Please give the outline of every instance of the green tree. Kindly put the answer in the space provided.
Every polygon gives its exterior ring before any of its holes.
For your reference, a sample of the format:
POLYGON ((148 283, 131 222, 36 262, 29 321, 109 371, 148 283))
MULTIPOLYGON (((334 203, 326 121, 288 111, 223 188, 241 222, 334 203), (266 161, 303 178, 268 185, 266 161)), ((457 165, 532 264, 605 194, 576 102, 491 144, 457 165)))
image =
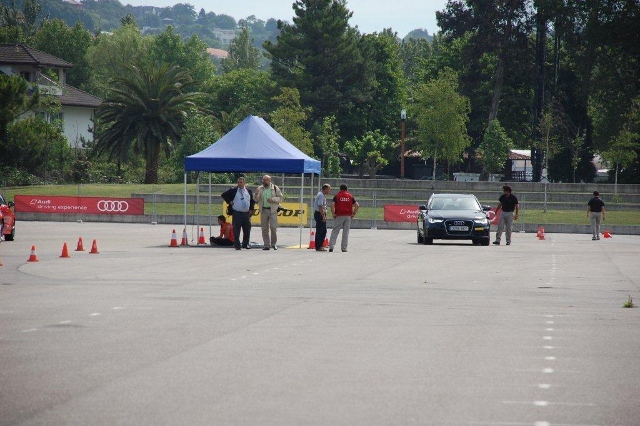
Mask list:
POLYGON ((346 139, 350 139, 361 131, 361 124, 358 119, 354 127, 352 110, 354 106, 363 105, 371 99, 370 90, 372 83, 368 76, 366 64, 359 46, 359 33, 348 25, 352 14, 347 8, 345 0, 298 0, 293 5, 294 12, 293 25, 282 21, 278 22, 279 33, 276 43, 266 41, 263 46, 270 56, 273 77, 281 87, 293 87, 299 89, 302 106, 312 107, 311 120, 315 121, 333 115, 337 118, 341 135, 346 139))
POLYGON ((15 0, 9 5, 4 3, 0 4, 0 42, 5 43, 23 43, 28 41, 36 33, 38 16, 42 13, 42 4, 37 0, 24 0, 22 3, 22 10, 18 9, 15 0))
POLYGON ((374 180, 377 172, 377 171, 388 164, 394 148, 394 144, 391 138, 383 134, 378 130, 372 131, 367 131, 362 138, 355 138, 346 142, 344 148, 346 153, 354 166, 356 166, 360 177, 367 173, 374 180))
POLYGON ((218 140, 221 137, 216 129, 216 121, 213 116, 203 114, 193 111, 187 117, 184 124, 184 128, 180 142, 177 147, 175 155, 175 174, 178 182, 183 175, 184 171, 184 157, 192 155, 203 150, 218 140))
POLYGON ((496 119, 491 122, 487 128, 482 142, 477 151, 480 158, 480 162, 487 173, 492 174, 497 172, 503 169, 509 155, 509 151, 513 148, 513 142, 508 136, 500 124, 499 120, 496 119))
POLYGON ((268 72, 251 69, 239 69, 216 77, 212 84, 210 109, 220 118, 223 111, 235 121, 233 127, 249 115, 255 115, 266 116, 274 107, 273 97, 277 95, 278 91, 275 82, 268 72))
POLYGON ((21 115, 33 110, 39 105, 40 97, 37 88, 34 94, 30 96, 26 93, 30 86, 25 79, 19 76, 15 75, 10 76, 0 73, 0 158, 4 158, 2 151, 3 146, 7 139, 7 132, 9 124, 18 119, 21 115))
POLYGON ((94 71, 94 79, 91 92, 104 99, 108 92, 110 79, 126 77, 130 69, 128 66, 134 58, 141 59, 147 58, 152 39, 141 35, 140 30, 134 25, 125 25, 114 30, 112 34, 106 34, 102 33, 97 36, 94 45, 90 47, 87 53, 87 58, 90 66, 94 71))
POLYGON ((64 21, 57 19, 45 21, 38 30, 34 38, 34 48, 58 57, 74 64, 73 68, 67 71, 66 78, 66 82, 70 85, 81 88, 88 88, 91 80, 91 69, 87 60, 87 53, 93 41, 92 36, 82 25, 81 23, 77 23, 73 28, 68 27, 64 21))
POLYGON ((334 116, 324 118, 320 121, 315 123, 313 130, 316 142, 315 147, 315 151, 318 158, 321 158, 322 167, 322 171, 325 176, 332 177, 339 177, 341 172, 339 153, 339 141, 340 137, 335 118, 334 116))
POLYGON ((143 62, 129 68, 127 76, 114 79, 109 94, 102 105, 98 109, 96 114, 98 133, 94 149, 97 155, 108 154, 110 158, 122 159, 132 150, 134 154, 142 154, 145 159, 145 183, 158 183, 158 168, 160 152, 164 151, 168 158, 172 149, 180 140, 188 111, 199 108, 200 94, 191 91, 195 83, 189 74, 176 65, 143 62))
POLYGON ((407 98, 406 91, 406 84, 402 69, 402 62, 399 55, 399 46, 396 35, 390 30, 385 30, 381 33, 375 33, 362 36, 360 44, 363 56, 367 62, 367 68, 371 84, 369 101, 351 109, 350 122, 364 121, 363 128, 358 130, 361 135, 364 131, 377 129, 387 136, 396 138, 398 134, 398 118, 407 98))
POLYGON ((627 130, 623 130, 611 143, 608 149, 602 153, 603 158, 614 165, 615 175, 615 193, 617 196, 618 174, 620 168, 624 168, 629 166, 634 162, 638 160, 638 154, 640 151, 640 134, 627 130))
POLYGON ((299 93, 296 89, 286 88, 282 88, 280 95, 274 97, 274 101, 279 105, 270 115, 271 124, 276 131, 281 134, 284 138, 301 151, 308 155, 313 155, 313 146, 310 134, 304 127, 304 123, 307 118, 307 110, 300 105, 299 93))
POLYGON ((169 26, 164 32, 154 37, 149 50, 149 58, 153 61, 178 65, 189 72, 195 83, 194 89, 204 90, 211 82, 216 73, 216 69, 209 56, 206 51, 207 45, 200 40, 197 36, 193 35, 185 43, 180 35, 176 33, 174 27, 169 26))
POLYGON ((248 68, 256 70, 260 68, 260 53, 258 49, 252 45, 252 40, 250 37, 248 28, 244 26, 241 31, 233 40, 229 46, 227 58, 222 59, 222 71, 225 73, 238 69, 248 68))
POLYGON ((427 83, 419 84, 414 93, 414 101, 411 106, 412 116, 416 117, 418 146, 425 158, 430 157, 433 161, 433 179, 436 180, 436 167, 438 158, 443 158, 449 161, 459 161, 465 149, 470 145, 471 141, 467 133, 466 126, 469 120, 468 115, 470 111, 469 100, 457 92, 458 86, 456 74, 450 70, 445 70, 438 78, 427 83))

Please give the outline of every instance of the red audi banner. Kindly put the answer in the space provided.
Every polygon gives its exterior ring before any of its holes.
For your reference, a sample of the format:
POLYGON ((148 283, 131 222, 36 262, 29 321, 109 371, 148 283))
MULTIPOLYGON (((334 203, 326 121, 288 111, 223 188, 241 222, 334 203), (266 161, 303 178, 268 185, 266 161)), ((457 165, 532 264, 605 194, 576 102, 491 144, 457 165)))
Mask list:
POLYGON ((419 210, 417 205, 384 205, 384 220, 388 222, 416 222, 418 218, 419 210))
POLYGON ((117 215, 144 215, 144 199, 138 198, 85 197, 63 196, 16 195, 14 198, 16 212, 57 213, 102 214, 117 215))

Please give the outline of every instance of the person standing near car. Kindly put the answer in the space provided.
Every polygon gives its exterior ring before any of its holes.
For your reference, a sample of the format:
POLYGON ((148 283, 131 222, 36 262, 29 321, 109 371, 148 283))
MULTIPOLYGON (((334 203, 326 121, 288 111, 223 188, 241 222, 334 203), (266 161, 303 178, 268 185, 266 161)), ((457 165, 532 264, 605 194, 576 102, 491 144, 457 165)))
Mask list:
POLYGON ((600 195, 598 191, 593 191, 593 197, 589 200, 587 208, 587 218, 589 218, 591 223, 592 236, 592 240, 600 240, 600 227, 601 221, 605 221, 605 203, 600 199, 600 195))
POLYGON ((234 246, 236 250, 241 250, 241 246, 246 249, 251 249, 250 242, 251 223, 250 218, 254 210, 254 201, 252 191, 246 187, 244 176, 237 179, 237 186, 229 189, 221 195, 224 201, 228 203, 232 210, 232 222, 234 237, 234 246), (243 234, 242 245, 240 242, 240 233, 241 229, 243 234))
POLYGON ((512 194, 512 189, 508 184, 503 187, 503 194, 499 197, 498 204, 496 208, 496 213, 501 209, 502 209, 496 234, 496 240, 492 243, 495 245, 500 245, 501 238, 503 231, 506 231, 506 245, 510 245, 511 241, 513 221, 518 219, 519 207, 518 200, 516 196, 512 194))
POLYGON ((359 204, 352 195, 347 190, 348 188, 346 184, 340 184, 340 191, 333 198, 333 205, 332 203, 331 208, 333 219, 333 227, 330 238, 329 247, 329 252, 332 252, 340 230, 342 230, 341 248, 342 252, 347 252, 348 241, 351 221, 356 215, 359 208, 359 204))
POLYGON ((262 235, 264 246, 263 250, 268 250, 272 248, 277 251, 277 228, 278 222, 277 218, 278 208, 283 199, 283 194, 277 185, 273 184, 269 175, 264 175, 262 179, 262 185, 256 189, 254 196, 254 201, 258 204, 261 220, 262 235))
POLYGON ((316 251, 327 251, 323 246, 327 231, 327 202, 326 197, 329 193, 331 186, 328 184, 323 184, 321 189, 316 196, 314 200, 314 219, 316 223, 315 246, 316 251))

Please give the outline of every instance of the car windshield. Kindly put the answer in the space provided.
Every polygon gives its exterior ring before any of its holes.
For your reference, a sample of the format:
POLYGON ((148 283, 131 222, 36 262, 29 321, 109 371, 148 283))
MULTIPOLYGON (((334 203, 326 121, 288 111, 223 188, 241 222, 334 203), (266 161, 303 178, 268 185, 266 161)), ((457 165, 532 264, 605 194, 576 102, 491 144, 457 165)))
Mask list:
POLYGON ((429 209, 434 210, 479 210, 479 206, 473 198, 465 197, 438 197, 436 198, 432 198, 430 201, 429 209))

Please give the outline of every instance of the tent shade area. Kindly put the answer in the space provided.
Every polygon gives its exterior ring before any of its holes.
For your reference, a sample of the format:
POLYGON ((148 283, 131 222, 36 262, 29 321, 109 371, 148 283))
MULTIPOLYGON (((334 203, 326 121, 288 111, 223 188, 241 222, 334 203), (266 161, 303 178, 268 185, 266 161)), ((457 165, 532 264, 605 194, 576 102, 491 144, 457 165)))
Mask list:
MULTIPOLYGON (((307 155, 294 146, 275 130, 262 118, 250 115, 228 133, 212 145, 201 151, 185 158, 184 167, 185 171, 184 178, 185 188, 184 217, 185 229, 187 225, 187 199, 186 192, 187 172, 261 172, 291 174, 301 174, 300 199, 300 205, 304 205, 303 198, 304 176, 307 172, 312 176, 311 191, 313 187, 313 174, 321 174, 321 163, 307 155)), ((302 246, 302 223, 300 223, 300 246, 302 246)), ((313 194, 309 193, 312 200, 313 194)), ((211 204, 211 192, 209 198, 211 204)))
POLYGON ((200 152, 185 158, 185 172, 192 171, 221 172, 267 172, 290 173, 311 173, 320 174, 321 168, 320 162, 306 155, 290 143, 276 131, 262 118, 255 116, 248 116, 236 127, 212 145, 200 152))

